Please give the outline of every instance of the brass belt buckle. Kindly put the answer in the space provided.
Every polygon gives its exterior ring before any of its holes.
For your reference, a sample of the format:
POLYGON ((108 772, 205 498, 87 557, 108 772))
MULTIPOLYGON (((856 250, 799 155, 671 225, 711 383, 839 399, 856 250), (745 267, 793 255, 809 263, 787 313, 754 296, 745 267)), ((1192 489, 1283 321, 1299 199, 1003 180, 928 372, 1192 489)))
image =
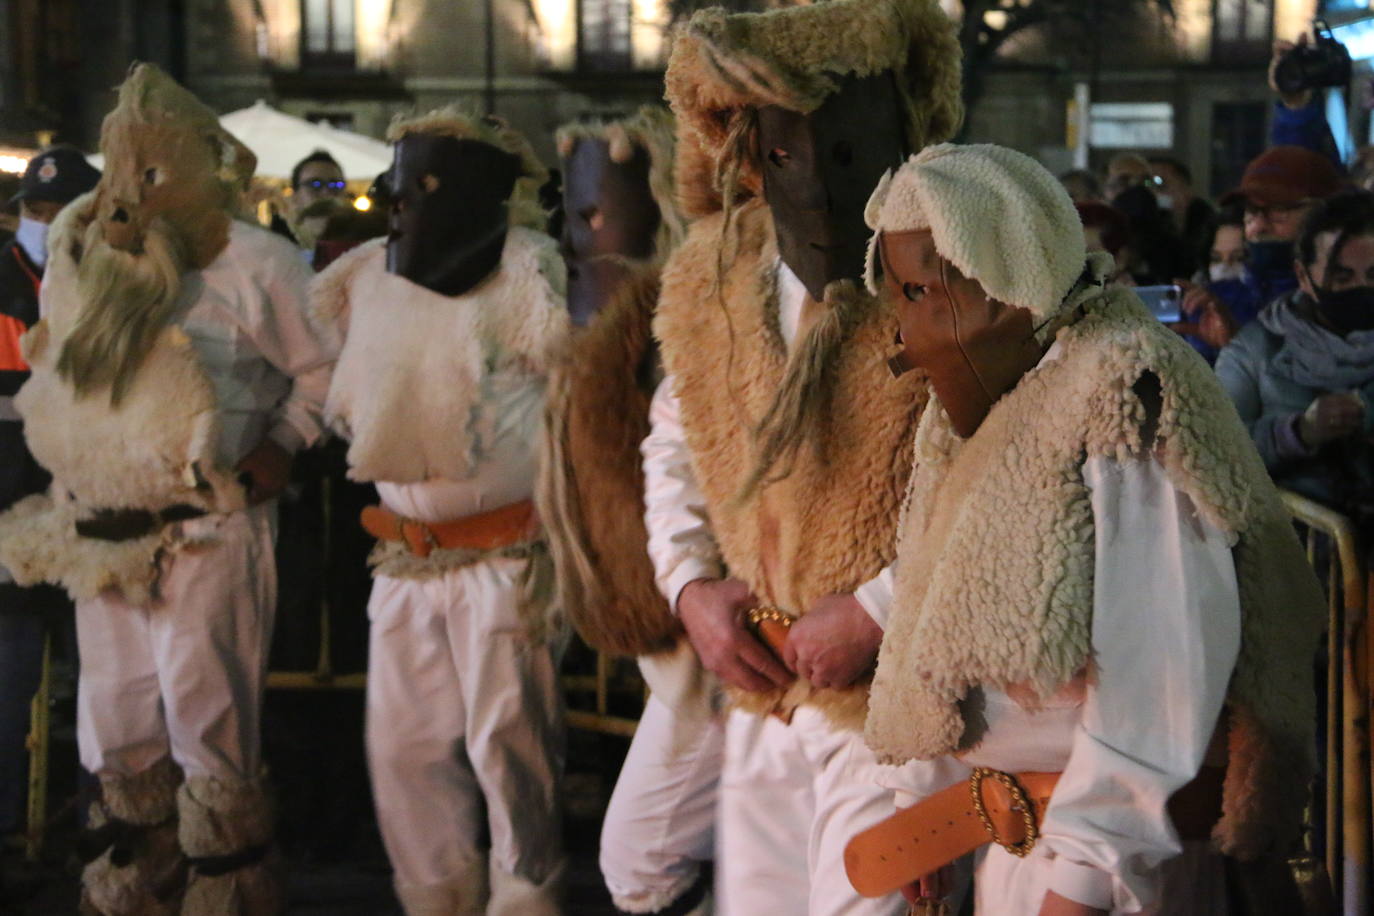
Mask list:
POLYGON ((1017 857, 1024 857, 1032 851, 1038 839, 1038 827, 1035 820, 1035 812, 1023 788, 1013 775, 990 768, 975 767, 970 775, 969 787, 974 809, 992 841, 1017 857), (1008 843, 998 836, 995 825, 986 810, 982 792, 982 781, 989 776, 1009 790, 1012 800, 1011 810, 1021 813, 1026 835, 1018 843, 1008 843))
POLYGON ((764 622, 775 622, 785 628, 790 628, 795 620, 777 607, 760 605, 746 610, 746 621, 756 632, 764 622))

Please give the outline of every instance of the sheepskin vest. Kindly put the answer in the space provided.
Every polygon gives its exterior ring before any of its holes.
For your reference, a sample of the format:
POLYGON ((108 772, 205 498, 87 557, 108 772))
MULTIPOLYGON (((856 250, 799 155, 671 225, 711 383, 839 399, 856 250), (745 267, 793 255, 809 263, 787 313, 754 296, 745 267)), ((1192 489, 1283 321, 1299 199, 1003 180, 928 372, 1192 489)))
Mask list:
POLYGON ((1090 664, 1095 526, 1082 468, 1088 456, 1133 461, 1154 452, 1173 483, 1232 543, 1243 618, 1242 647, 1229 691, 1228 771, 1224 791, 1224 815, 1214 834, 1224 851, 1244 857, 1283 850, 1298 827, 1310 768, 1315 711, 1310 668, 1323 621, 1323 598, 1279 497, 1237 414, 1209 368, 1178 336, 1163 328, 1126 290, 1111 288, 1087 301, 1083 317, 1059 332, 1060 358, 1042 364, 999 400, 971 439, 957 440, 941 410, 932 410, 917 436, 917 461, 900 540, 893 607, 871 696, 866 739, 886 762, 934 758, 973 743, 958 704, 977 687, 1027 685, 1047 697, 1090 664))
POLYGON ((483 387, 497 374, 517 373, 540 385, 566 333, 567 319, 562 300, 562 267, 553 240, 530 229, 510 228, 499 268, 481 284, 461 296, 445 297, 386 271, 383 239, 367 243, 346 254, 317 277, 312 286, 312 310, 320 321, 338 324, 345 338, 326 403, 326 420, 349 440, 349 476, 354 480, 411 483, 440 478, 460 481, 470 476, 483 453, 484 432, 496 420, 484 406, 483 387))
MULTIPOLYGON (((834 399, 829 410, 816 417, 786 476, 740 497, 755 465, 758 446, 754 431, 776 398, 790 359, 779 329, 775 283, 777 252, 771 214, 757 198, 741 205, 727 234, 722 238, 722 213, 695 221, 686 242, 667 263, 654 331, 661 344, 666 372, 673 378, 692 465, 707 502, 712 529, 731 575, 744 581, 763 602, 800 616, 818 597, 849 592, 876 575, 891 561, 903 486, 911 470, 911 443, 928 395, 924 375, 912 372, 895 381, 887 368, 897 324, 893 310, 855 285, 848 294, 861 297, 861 318, 849 333, 833 376, 834 399)), ((858 727, 867 701, 867 683, 844 691, 818 690, 801 681, 783 693, 736 695, 738 704, 757 710, 787 709, 807 700, 827 709, 838 724, 858 727)), ((793 351, 800 351, 807 328, 803 325, 793 351)))
POLYGON ((0 518, 0 561, 22 586, 44 581, 64 587, 76 600, 88 599, 107 589, 119 590, 129 602, 142 603, 151 597, 158 574, 157 557, 182 545, 179 526, 170 526, 144 537, 116 542, 82 538, 75 533, 74 523, 97 509, 137 508, 159 510, 175 504, 188 504, 213 512, 242 508, 244 496, 231 470, 218 468, 217 400, 214 387, 189 336, 175 323, 163 329, 116 407, 104 391, 81 397, 55 369, 59 355, 80 314, 82 303, 72 251, 95 201, 93 192, 68 206, 54 223, 44 290, 45 317, 24 336, 22 344, 33 373, 14 400, 25 421, 25 438, 34 456, 55 478, 50 493, 27 497, 0 518))
POLYGON ((641 655, 671 648, 682 629, 656 585, 648 551, 643 509, 644 480, 639 445, 649 432, 649 406, 660 372, 650 324, 660 288, 658 267, 643 267, 619 286, 616 293, 586 327, 573 331, 566 357, 551 373, 538 498, 558 573, 558 593, 562 610, 582 638, 596 649, 618 655, 641 655))

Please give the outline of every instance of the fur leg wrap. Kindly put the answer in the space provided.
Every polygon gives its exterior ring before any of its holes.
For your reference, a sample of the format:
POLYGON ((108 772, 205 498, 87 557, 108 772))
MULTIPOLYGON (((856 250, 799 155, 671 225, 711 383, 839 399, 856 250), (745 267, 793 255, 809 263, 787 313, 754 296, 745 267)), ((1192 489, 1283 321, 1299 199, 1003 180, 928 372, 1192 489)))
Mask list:
POLYGON ((489 896, 487 862, 484 857, 464 867, 455 878, 442 884, 421 886, 396 884, 395 890, 406 916, 482 916, 486 913, 489 896))
POLYGON ((273 916, 284 911, 285 901, 277 863, 271 849, 274 815, 265 772, 250 780, 199 776, 188 778, 178 794, 181 846, 191 863, 191 874, 181 911, 182 916, 273 916))
POLYGON ((134 776, 100 775, 102 800, 92 807, 88 827, 78 842, 78 852, 84 862, 82 911, 105 916, 174 916, 179 912, 186 879, 186 863, 178 841, 176 794, 182 778, 179 768, 166 758, 134 776))
POLYGON ((493 865, 490 872, 492 894, 487 910, 488 916, 561 916, 562 911, 561 902, 564 866, 561 862, 550 874, 537 883, 525 877, 506 872, 493 865))

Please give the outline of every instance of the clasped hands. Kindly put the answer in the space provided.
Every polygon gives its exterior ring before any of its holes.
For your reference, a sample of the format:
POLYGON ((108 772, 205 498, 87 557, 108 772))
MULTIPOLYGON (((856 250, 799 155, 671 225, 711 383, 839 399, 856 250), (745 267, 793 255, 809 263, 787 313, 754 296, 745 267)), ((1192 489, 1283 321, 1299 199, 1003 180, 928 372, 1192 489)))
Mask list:
POLYGON ((754 693, 787 686, 798 675, 818 687, 843 687, 853 683, 873 666, 883 632, 851 594, 822 596, 790 627, 781 660, 753 634, 744 620, 746 611, 760 603, 744 583, 736 579, 700 579, 689 582, 679 594, 678 614, 703 665, 728 684, 754 693))

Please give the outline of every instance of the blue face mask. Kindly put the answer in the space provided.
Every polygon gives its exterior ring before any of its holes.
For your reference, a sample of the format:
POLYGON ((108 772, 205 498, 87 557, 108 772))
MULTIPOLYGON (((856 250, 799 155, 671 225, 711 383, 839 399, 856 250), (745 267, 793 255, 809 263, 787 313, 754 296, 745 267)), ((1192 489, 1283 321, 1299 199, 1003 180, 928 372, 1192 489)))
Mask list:
POLYGON ((47 223, 21 216, 15 238, 17 242, 31 261, 41 268, 45 266, 47 257, 46 243, 49 227, 47 223))
POLYGON ((1260 241, 1247 243, 1247 266, 1255 277, 1262 280, 1280 276, 1291 275, 1293 270, 1294 246, 1291 241, 1260 241))

